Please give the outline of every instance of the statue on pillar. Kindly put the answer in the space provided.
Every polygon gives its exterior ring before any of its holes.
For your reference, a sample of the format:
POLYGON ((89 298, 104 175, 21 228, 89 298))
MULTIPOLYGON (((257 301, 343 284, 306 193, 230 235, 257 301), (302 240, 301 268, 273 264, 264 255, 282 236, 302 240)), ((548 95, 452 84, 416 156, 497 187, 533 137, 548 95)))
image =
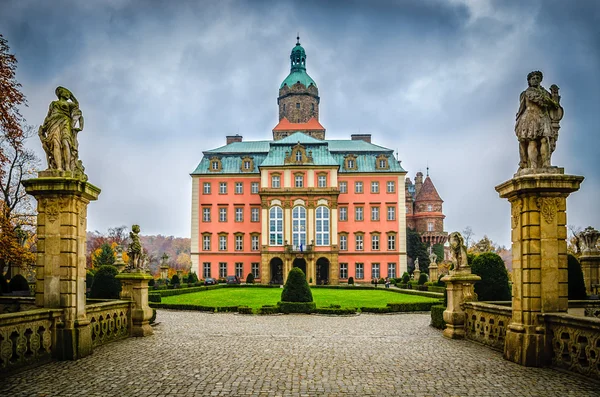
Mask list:
POLYGON ((581 254, 597 254, 598 252, 597 243, 600 237, 600 232, 589 225, 587 228, 576 236, 578 241, 578 249, 581 254))
POLYGON ((79 103, 73 94, 66 88, 59 86, 55 91, 58 100, 52 101, 49 107, 48 113, 43 123, 38 130, 38 134, 41 140, 43 149, 46 153, 48 165, 48 170, 67 171, 72 172, 74 176, 87 180, 82 163, 79 159, 78 154, 78 145, 77 134, 84 129, 84 121, 82 113, 79 107, 79 103))
POLYGON ((130 233, 130 237, 131 241, 128 247, 129 265, 129 270, 142 269, 143 265, 143 255, 141 243, 139 236, 140 229, 139 225, 133 225, 130 233))
POLYGON ((415 267, 415 271, 420 271, 419 264, 419 260, 417 257, 414 262, 415 267))
POLYGON ((470 270, 470 267, 468 263, 467 252, 462 235, 458 232, 454 232, 449 235, 450 253, 451 251, 451 259, 454 266, 454 272, 458 272, 462 270, 470 270))
POLYGON ((518 173, 538 173, 551 168, 551 156, 556 147, 556 142, 558 138, 559 123, 565 113, 560 105, 559 87, 555 85, 551 86, 551 92, 547 91, 541 84, 544 75, 539 71, 532 71, 527 77, 529 87, 520 94, 520 105, 516 117, 515 132, 519 142, 520 163, 518 173))
POLYGON ((429 256, 429 260, 431 264, 436 264, 437 260, 437 255, 435 253, 431 252, 429 256))

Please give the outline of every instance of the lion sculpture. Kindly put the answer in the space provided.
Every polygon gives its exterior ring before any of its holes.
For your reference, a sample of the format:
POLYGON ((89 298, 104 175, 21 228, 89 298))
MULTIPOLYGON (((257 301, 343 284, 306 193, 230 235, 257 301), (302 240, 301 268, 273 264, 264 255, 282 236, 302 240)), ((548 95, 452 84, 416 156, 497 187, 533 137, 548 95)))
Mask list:
POLYGON ((454 271, 457 272, 470 267, 468 263, 467 252, 462 235, 458 232, 454 232, 449 235, 449 240, 452 262, 454 265, 454 271))

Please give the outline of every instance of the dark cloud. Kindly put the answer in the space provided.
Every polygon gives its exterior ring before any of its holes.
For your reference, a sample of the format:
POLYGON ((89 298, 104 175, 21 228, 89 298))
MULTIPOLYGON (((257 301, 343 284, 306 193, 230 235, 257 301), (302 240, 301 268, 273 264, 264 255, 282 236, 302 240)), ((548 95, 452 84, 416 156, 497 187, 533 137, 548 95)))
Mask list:
MULTIPOLYGON (((90 207, 89 228, 102 230, 118 224, 141 223, 147 233, 189 235, 190 173, 201 159, 202 151, 222 145, 227 134, 240 133, 247 139, 268 139, 277 120, 277 89, 289 71, 289 54, 298 31, 307 53, 308 71, 320 88, 322 121, 330 138, 347 138, 357 132, 371 132, 376 143, 396 149, 411 177, 430 166, 431 175, 445 202, 447 231, 461 230, 469 224, 480 237, 486 234, 503 244, 509 244, 509 204, 499 198, 493 187, 511 177, 519 161, 513 124, 520 92, 527 87, 525 77, 533 69, 544 70, 544 85, 559 84, 565 113, 554 162, 570 173, 586 175, 582 189, 569 199, 569 224, 600 227, 600 215, 594 202, 600 193, 600 171, 598 166, 600 89, 600 4, 596 1, 371 1, 265 1, 175 2, 112 0, 103 2, 47 1, 5 1, 0 4, 0 27, 19 60, 18 76, 31 106, 23 112, 31 124, 41 123, 57 84, 68 86, 80 100, 87 127, 81 135, 80 151, 91 181, 104 189, 99 201, 90 207)), ((30 143, 39 151, 39 142, 30 143)))

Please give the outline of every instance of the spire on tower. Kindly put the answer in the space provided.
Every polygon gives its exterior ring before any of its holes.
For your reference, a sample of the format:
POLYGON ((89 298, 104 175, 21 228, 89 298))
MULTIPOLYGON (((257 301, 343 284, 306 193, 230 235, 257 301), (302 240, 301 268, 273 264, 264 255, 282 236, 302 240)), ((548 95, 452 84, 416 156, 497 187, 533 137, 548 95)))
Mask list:
POLYGON ((300 45, 299 38, 299 33, 298 31, 297 37, 297 41, 296 45, 300 45))

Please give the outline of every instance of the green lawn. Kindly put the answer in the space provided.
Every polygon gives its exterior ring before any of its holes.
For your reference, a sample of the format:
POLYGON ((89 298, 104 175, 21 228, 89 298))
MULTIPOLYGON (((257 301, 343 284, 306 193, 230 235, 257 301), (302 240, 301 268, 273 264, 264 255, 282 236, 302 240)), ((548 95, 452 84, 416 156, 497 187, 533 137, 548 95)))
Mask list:
MULTIPOLYGON (((274 305, 280 300, 282 289, 268 288, 224 288, 213 290, 167 297, 162 297, 162 303, 175 304, 191 304, 209 306, 231 306, 244 305, 255 309, 265 305, 274 305)), ((332 304, 340 305, 342 307, 384 307, 389 303, 437 302, 439 299, 391 292, 384 289, 378 290, 318 289, 312 289, 313 299, 318 307, 326 307, 332 304)))

